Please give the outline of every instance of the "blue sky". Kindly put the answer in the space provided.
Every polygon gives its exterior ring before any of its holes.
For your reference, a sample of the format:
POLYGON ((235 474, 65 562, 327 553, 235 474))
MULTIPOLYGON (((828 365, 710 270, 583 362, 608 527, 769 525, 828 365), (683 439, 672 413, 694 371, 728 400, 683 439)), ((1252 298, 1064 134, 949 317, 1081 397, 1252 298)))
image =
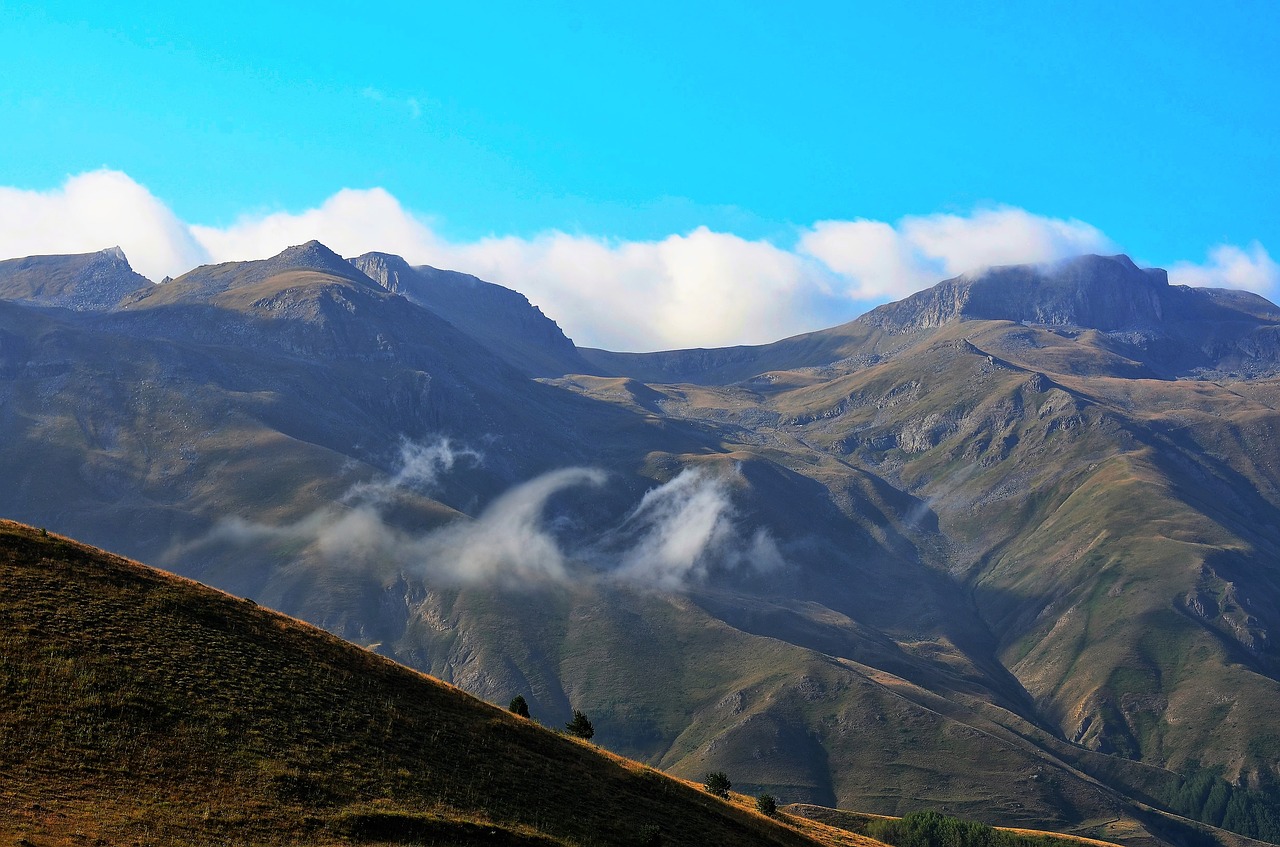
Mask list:
MULTIPOLYGON (((1280 250, 1280 219, 1274 208, 1280 162, 1280 3, 806 3, 487 4, 387 4, 376 13, 357 13, 350 4, 194 4, 174 12, 154 4, 0 3, 0 126, 0 181, 12 210, 35 197, 68 192, 67 179, 104 170, 125 176, 183 226, 228 230, 268 218, 320 209, 342 189, 381 190, 420 228, 421 259, 466 259, 531 296, 556 318, 554 287, 466 249, 485 241, 528 246, 561 235, 618 250, 704 231, 793 252, 819 221, 883 221, 901 234, 904 219, 970 219, 983 210, 1020 210, 1038 220, 1084 224, 1095 230, 1054 249, 1099 243, 1153 263, 1211 275, 1233 265, 1212 251, 1233 246, 1251 265, 1231 278, 1267 292, 1275 274, 1268 250, 1280 250)), ((902 287, 845 283, 871 260, 834 262, 820 251, 800 251, 820 276, 800 286, 795 324, 761 327, 763 333, 848 317, 902 287)), ((192 247, 171 247, 174 257, 230 258, 197 233, 192 247)), ((0 243, 5 252, 62 243, 38 233, 0 243)), ((635 347, 689 339, 651 334, 617 340, 635 347)), ((928 273, 952 270, 952 255, 932 254, 928 273)), ((612 282, 634 287, 644 262, 612 282)), ((606 343, 612 330, 588 330, 591 340, 606 343)), ((710 341, 734 340, 721 326, 710 341)), ((240 250, 270 241, 235 240, 240 250)))

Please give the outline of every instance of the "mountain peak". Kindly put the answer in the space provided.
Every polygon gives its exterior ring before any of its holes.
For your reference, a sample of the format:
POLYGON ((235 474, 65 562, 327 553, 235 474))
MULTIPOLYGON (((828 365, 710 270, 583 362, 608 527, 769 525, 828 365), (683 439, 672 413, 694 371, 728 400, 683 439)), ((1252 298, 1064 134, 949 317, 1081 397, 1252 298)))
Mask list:
POLYGON ((393 293, 401 293, 402 281, 413 276, 414 270, 405 259, 397 255, 379 252, 369 252, 347 261, 384 288, 393 293))
POLYGON ((520 293, 465 273, 438 269, 427 265, 412 266, 399 255, 371 252, 349 260, 351 264, 383 288, 430 310, 479 340, 516 368, 535 376, 559 376, 566 373, 587 371, 590 367, 558 325, 520 293))
POLYGON ((900 301, 875 309, 862 320, 875 325, 894 325, 906 329, 928 328, 956 319, 1007 320, 1056 326, 1082 326, 1107 331, 1154 327, 1173 314, 1187 312, 1183 293, 1169 286, 1167 272, 1158 268, 1140 268, 1125 254, 1109 256, 1082 255, 1052 263, 998 266, 963 274, 900 301))
POLYGON ((350 276, 351 265, 344 259, 321 242, 313 239, 303 244, 290 246, 264 262, 273 270, 298 269, 312 269, 332 272, 337 271, 344 276, 350 276))
POLYGON ((24 301, 35 305, 60 307, 80 311, 103 311, 112 309, 128 295, 150 287, 151 281, 133 271, 121 247, 115 246, 91 253, 67 255, 32 256, 0 262, 0 299, 24 301))
POLYGON ((163 287, 170 290, 168 297, 209 298, 234 289, 248 287, 290 271, 312 271, 351 282, 363 287, 378 289, 376 283, 318 240, 312 240, 305 243, 288 247, 270 258, 199 266, 163 287))
POLYGON ((126 267, 130 267, 127 257, 119 245, 100 250, 98 254, 103 257, 125 265, 126 267))

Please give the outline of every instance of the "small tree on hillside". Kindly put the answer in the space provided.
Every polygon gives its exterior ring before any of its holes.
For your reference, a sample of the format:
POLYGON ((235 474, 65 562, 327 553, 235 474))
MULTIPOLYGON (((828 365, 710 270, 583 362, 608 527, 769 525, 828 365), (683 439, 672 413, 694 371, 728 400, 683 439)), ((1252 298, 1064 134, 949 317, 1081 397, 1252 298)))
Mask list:
POLYGON ((573 719, 566 724, 566 730, 572 734, 585 740, 591 739, 594 734, 594 729, 592 724, 584 713, 575 709, 573 715, 573 719))
POLYGON ((776 798, 769 794, 762 794, 757 797, 756 807, 759 812, 770 817, 774 817, 778 813, 776 798))
POLYGON ((727 798, 732 785, 726 773, 722 771, 716 771, 707 773, 704 785, 706 791, 720 798, 727 798))
POLYGON ((516 695, 510 702, 509 707, 509 711, 523 718, 529 718, 530 714, 526 699, 521 695, 516 695))

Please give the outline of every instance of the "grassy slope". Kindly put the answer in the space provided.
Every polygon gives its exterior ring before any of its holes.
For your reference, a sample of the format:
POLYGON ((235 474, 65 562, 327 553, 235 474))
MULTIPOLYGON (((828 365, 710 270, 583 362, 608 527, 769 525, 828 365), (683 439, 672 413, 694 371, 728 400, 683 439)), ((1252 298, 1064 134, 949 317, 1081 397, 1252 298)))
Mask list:
POLYGON ((416 843, 493 843, 495 831, 511 844, 627 844, 647 825, 658 825, 667 844, 815 844, 854 844, 859 840, 798 821, 781 826, 748 810, 744 799, 729 805, 657 772, 572 741, 290 618, 190 582, 18 524, 2 522, 0 537, 0 836, 26 844, 211 844, 215 843, 312 844, 412 840, 416 843))
POLYGON ((813 419, 805 438, 894 476, 929 503, 951 545, 943 563, 970 580, 974 601, 999 638, 998 656, 1036 699, 1038 709, 1065 734, 1093 748, 1181 768, 1193 757, 1225 766, 1231 775, 1252 779, 1270 770, 1276 753, 1266 706, 1280 691, 1269 670, 1265 633, 1250 641, 1251 618, 1233 609, 1249 608, 1266 623, 1275 576, 1267 564, 1277 546, 1264 516, 1275 511, 1276 472, 1269 466, 1267 435, 1280 419, 1265 403, 1250 398, 1266 388, 1099 377, 1117 369, 1113 354, 1085 339, 1068 342, 1052 333, 998 322, 967 322, 941 330, 908 356, 778 399, 789 415, 813 419), (1237 562, 1235 579, 1222 563, 1237 562), (1204 615, 1190 611, 1196 596, 1204 615), (1075 373, 1054 372, 1069 362, 1075 373))
POLYGON ((1076 748, 983 699, 954 691, 945 699, 922 685, 944 688, 949 682, 936 674, 915 684, 866 664, 824 656, 772 637, 758 636, 727 626, 688 600, 644 593, 603 597, 586 585, 562 592, 447 591, 428 601, 398 650, 409 660, 432 659, 432 669, 496 702, 523 692, 536 714, 563 721, 562 703, 588 704, 602 745, 654 763, 676 774, 691 777, 722 768, 746 792, 768 791, 782 798, 826 797, 826 803, 896 814, 927 808, 1012 825, 1068 830, 1135 845, 1169 841, 1170 822, 1148 814, 1131 800, 1174 779, 1168 772, 1076 748), (1107 781, 1124 791, 1109 791, 1092 778, 1111 768, 1107 781))
MULTIPOLYGON (((830 459, 776 449, 770 456, 838 489, 841 464, 868 469, 918 497, 922 528, 934 523, 946 539, 933 561, 958 576, 996 639, 990 649, 1034 698, 1034 719, 1056 728, 1056 739, 987 707, 980 712, 1134 798, 1163 798, 1195 758, 1223 767, 1231 778, 1263 787, 1274 779, 1275 736, 1271 705, 1279 692, 1267 630, 1277 622, 1274 516, 1280 488, 1272 462, 1277 386, 1268 380, 1233 384, 1148 379, 1142 367, 1093 332, 1072 340, 1048 331, 1001 322, 967 322, 942 328, 897 357, 815 382, 793 374, 774 375, 780 390, 765 399, 735 388, 655 387, 668 397, 695 398, 665 408, 711 420, 724 409, 743 419, 760 403, 780 414, 779 436, 826 450, 830 459), (1089 749, 1140 759, 1151 767, 1089 749)), ((859 754, 822 732, 823 749, 849 771, 859 754)), ((883 801, 848 783, 837 790, 842 803, 875 808, 883 801)), ((868 766, 889 774, 893 758, 885 750, 868 766)), ((926 741, 935 756, 948 750, 944 740, 926 741)), ((936 789, 915 787, 917 803, 936 789)), ((893 633, 901 646, 909 647, 907 633, 893 633)), ((885 735, 869 726, 878 747, 885 735)), ((932 639, 944 662, 946 645, 932 639)), ((605 397, 585 383, 577 389, 605 397)), ((951 705, 965 700, 952 690, 951 705)))

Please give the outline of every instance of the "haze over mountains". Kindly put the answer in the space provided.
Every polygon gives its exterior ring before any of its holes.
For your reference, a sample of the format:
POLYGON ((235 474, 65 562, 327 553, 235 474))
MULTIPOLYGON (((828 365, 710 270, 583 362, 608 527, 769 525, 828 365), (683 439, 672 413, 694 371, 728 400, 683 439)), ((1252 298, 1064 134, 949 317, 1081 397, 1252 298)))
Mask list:
POLYGON ((1000 267, 950 280, 844 325, 762 346, 636 354, 579 349, 521 295, 459 273, 419 267, 376 252, 346 261, 314 241, 265 260, 202 267, 157 286, 134 274, 118 252, 0 262, 0 508, 2 514, 181 572, 312 622, 498 703, 520 693, 549 724, 585 708, 602 745, 687 777, 722 768, 745 790, 887 814, 930 806, 995 822, 1085 831, 1118 840, 1185 842, 1200 830, 1171 812, 1271 839, 1280 756, 1276 630, 1280 622, 1280 460, 1276 450, 1280 309, 1256 294, 1170 286, 1164 273, 1117 257, 1085 256, 1050 267, 1000 267), (1185 800, 1186 774, 1212 769, 1223 808, 1185 800))

